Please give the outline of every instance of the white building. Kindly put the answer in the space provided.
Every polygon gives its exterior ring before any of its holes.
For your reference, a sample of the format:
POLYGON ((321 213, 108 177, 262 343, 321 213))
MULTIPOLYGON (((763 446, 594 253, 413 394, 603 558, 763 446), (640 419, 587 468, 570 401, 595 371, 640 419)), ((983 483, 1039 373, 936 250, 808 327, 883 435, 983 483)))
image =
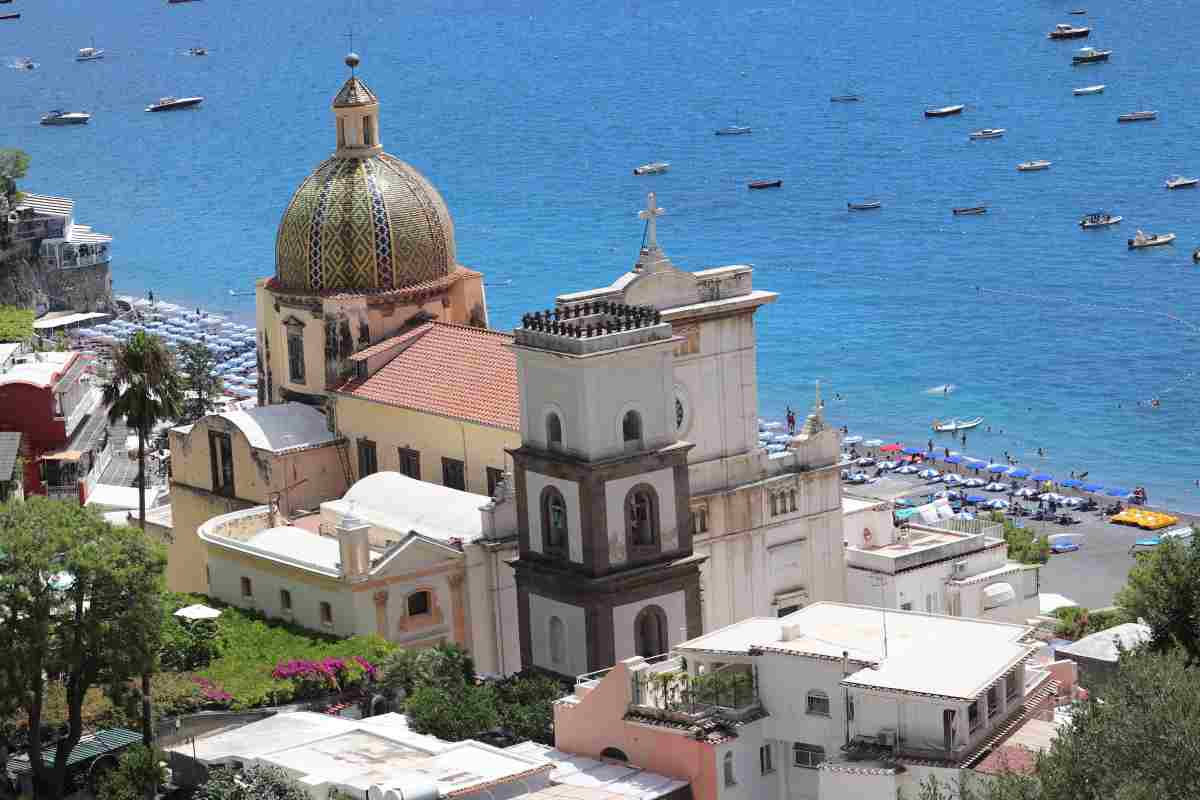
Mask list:
POLYGON ((425 647, 453 641, 470 651, 480 672, 509 674, 521 668, 513 571, 505 561, 515 556, 516 516, 502 482, 496 500, 386 472, 380 472, 356 482, 342 499, 322 503, 319 515, 286 519, 268 505, 217 516, 200 526, 198 533, 207 550, 209 594, 225 602, 341 636, 376 634, 407 647, 425 647))
POLYGON ((968 520, 954 518, 945 500, 922 508, 899 529, 892 523, 892 503, 847 497, 843 500, 846 549, 847 600, 852 603, 1021 623, 1039 615, 1039 566, 1010 562, 1001 524, 984 519, 968 520))

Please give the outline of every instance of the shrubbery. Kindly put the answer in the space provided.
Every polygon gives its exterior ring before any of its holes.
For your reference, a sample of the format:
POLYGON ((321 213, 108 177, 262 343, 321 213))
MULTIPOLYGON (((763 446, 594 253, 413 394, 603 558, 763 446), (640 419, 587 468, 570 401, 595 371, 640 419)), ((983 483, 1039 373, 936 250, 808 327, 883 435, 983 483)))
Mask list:
POLYGON ((1055 628, 1055 635, 1063 638, 1078 639, 1123 623, 1130 621, 1127 615, 1119 609, 1093 610, 1077 606, 1069 606, 1054 610, 1053 614, 1059 621, 1055 628))

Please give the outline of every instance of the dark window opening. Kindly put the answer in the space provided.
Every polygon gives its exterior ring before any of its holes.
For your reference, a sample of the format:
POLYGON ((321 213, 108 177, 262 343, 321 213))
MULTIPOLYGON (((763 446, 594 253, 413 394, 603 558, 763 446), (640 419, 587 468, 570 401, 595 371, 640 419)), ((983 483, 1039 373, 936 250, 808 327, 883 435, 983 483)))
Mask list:
POLYGON ((213 488, 214 493, 233 496, 234 492, 234 471, 231 436, 227 433, 215 431, 209 431, 210 457, 213 488))
POLYGON ((399 471, 404 475, 419 480, 421 479, 420 470, 420 452, 407 448, 399 448, 399 471))
POLYGON ((563 439, 561 419, 556 413, 549 413, 546 419, 546 434, 547 444, 549 449, 556 449, 561 448, 563 439))
POLYGON ((551 555, 564 553, 567 548, 568 530, 566 504, 562 495, 555 487, 547 487, 542 491, 541 504, 541 511, 544 542, 544 548, 547 554, 551 555))
POLYGON ((431 613, 431 601, 430 592, 426 591, 419 591, 408 596, 406 605, 408 616, 417 616, 431 613))
POLYGON ((659 541, 657 498, 652 488, 646 485, 633 488, 627 499, 627 536, 630 547, 657 548, 659 541))
POLYGON ((363 478, 378 472, 377 452, 375 443, 369 440, 363 439, 358 440, 358 453, 359 479, 363 478))
POLYGON ((281 608, 285 611, 290 611, 292 608, 292 598, 289 590, 281 589, 280 592, 280 600, 281 608))
POLYGON ((462 491, 466 490, 465 479, 465 467, 463 461, 443 457, 443 485, 462 491))
POLYGON ((503 480, 504 474, 503 470, 493 467, 486 467, 487 489, 489 497, 494 497, 498 484, 503 480))
POLYGON ((289 373, 289 378, 292 383, 304 384, 305 380, 303 333, 299 331, 289 331, 287 338, 289 373))
POLYGON ((628 444, 636 444, 641 442, 642 436, 642 425, 640 415, 635 411, 628 411, 624 417, 622 426, 624 442, 628 444))

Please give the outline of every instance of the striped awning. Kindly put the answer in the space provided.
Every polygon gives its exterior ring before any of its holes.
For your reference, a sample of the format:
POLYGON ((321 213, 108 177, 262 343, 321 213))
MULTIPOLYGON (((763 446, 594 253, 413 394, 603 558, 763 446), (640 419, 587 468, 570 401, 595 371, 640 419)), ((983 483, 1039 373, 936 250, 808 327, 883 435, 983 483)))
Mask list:
POLYGON ((61 216, 71 216, 73 212, 74 201, 67 198, 36 194, 25 192, 18 203, 17 207, 26 206, 31 207, 38 213, 61 216))
POLYGON ((74 225, 71 232, 69 242, 77 244, 110 243, 113 238, 109 235, 103 234, 93 231, 90 226, 78 225, 74 225))
MULTIPOLYGON (((82 737, 67 757, 67 768, 109 753, 114 753, 142 740, 141 734, 127 729, 114 728, 100 731, 94 734, 82 737)), ((8 771, 14 774, 28 774, 32 771, 27 753, 11 757, 7 764, 8 771)), ((43 762, 49 767, 54 767, 55 745, 49 745, 42 749, 43 762)))

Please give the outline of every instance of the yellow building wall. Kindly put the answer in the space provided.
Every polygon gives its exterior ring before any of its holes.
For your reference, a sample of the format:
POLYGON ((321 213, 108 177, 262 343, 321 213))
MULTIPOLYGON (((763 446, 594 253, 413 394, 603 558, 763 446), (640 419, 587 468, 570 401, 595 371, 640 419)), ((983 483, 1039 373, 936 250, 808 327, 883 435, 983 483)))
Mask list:
POLYGON ((336 420, 339 433, 348 438, 351 463, 357 477, 357 439, 365 438, 375 442, 379 471, 400 471, 399 448, 408 448, 420 452, 421 480, 443 485, 442 457, 463 460, 467 492, 488 495, 487 466, 509 472, 512 462, 505 450, 521 446, 519 432, 449 418, 344 395, 336 395, 336 420))

